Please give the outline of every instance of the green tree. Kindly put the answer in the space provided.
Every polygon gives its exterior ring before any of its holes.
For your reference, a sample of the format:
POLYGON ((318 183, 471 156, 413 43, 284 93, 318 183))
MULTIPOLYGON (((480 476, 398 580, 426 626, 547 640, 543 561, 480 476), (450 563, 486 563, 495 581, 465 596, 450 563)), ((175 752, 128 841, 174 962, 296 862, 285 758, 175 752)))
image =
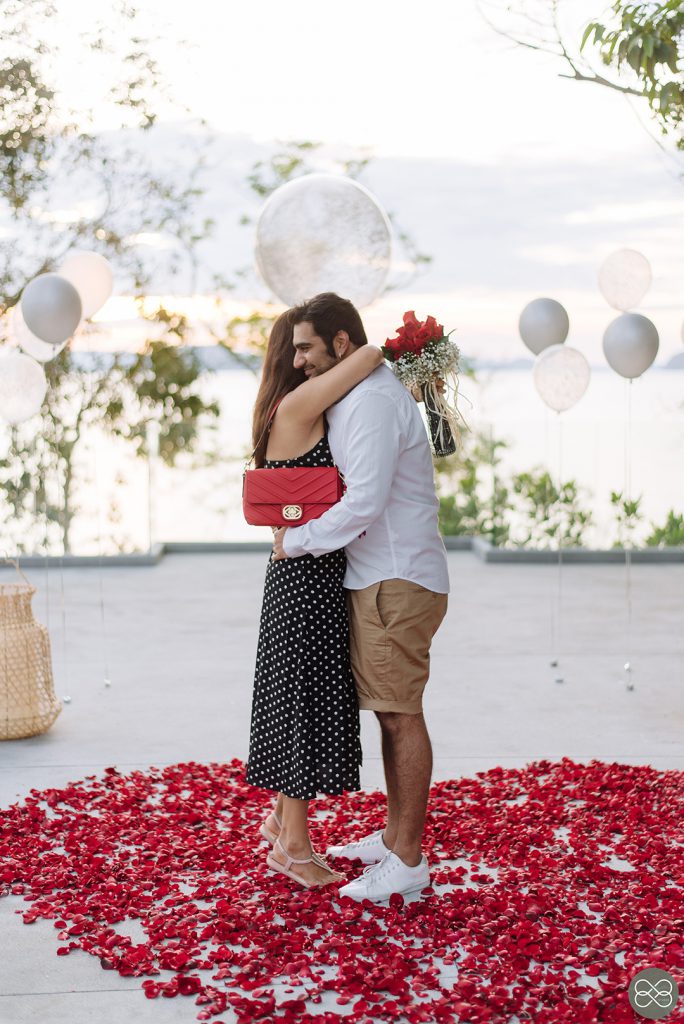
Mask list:
MULTIPOLYGON (((76 246, 98 250, 115 262, 118 282, 141 296, 155 268, 144 242, 152 236, 164 236, 166 247, 165 271, 179 274, 192 263, 195 244, 211 229, 211 222, 197 223, 196 208, 204 159, 204 148, 182 168, 167 165, 161 174, 140 144, 157 120, 156 105, 168 99, 152 49, 154 41, 139 34, 137 10, 124 0, 107 7, 107 27, 91 21, 87 30, 70 35, 67 52, 60 49, 53 26, 58 10, 50 0, 24 0, 0 6, 0 32, 4 45, 0 61, 0 213, 4 228, 0 236, 0 317, 16 304, 26 283, 40 273, 56 269, 66 252, 76 246), (78 66, 84 94, 91 102, 75 110, 66 105, 59 80, 69 67, 78 66), (103 119, 112 129, 105 132, 94 129, 103 119)), ((0 327, 6 338, 8 330, 6 317, 0 327)))
POLYGON ((587 25, 581 38, 577 37, 563 25, 563 15, 571 6, 563 0, 528 0, 514 6, 504 0, 478 0, 479 9, 490 27, 521 47, 553 55, 561 65, 560 77, 597 86, 646 101, 661 132, 674 142, 676 149, 684 150, 684 85, 681 77, 684 64, 684 6, 681 1, 635 3, 628 0, 614 0, 607 14, 587 25), (598 59, 598 67, 588 58, 592 47, 598 59))
POLYGON ((684 6, 680 0, 669 0, 665 3, 635 3, 618 0, 612 4, 610 19, 590 22, 585 31, 580 49, 591 43, 597 48, 604 65, 621 77, 631 79, 638 94, 645 98, 664 135, 669 135, 675 139, 677 148, 684 149, 684 6))
POLYGON ((563 481, 559 487, 555 484, 547 470, 537 468, 514 475, 511 488, 518 498, 518 509, 523 523, 521 536, 516 542, 517 546, 542 548, 561 543, 565 548, 582 546, 586 529, 592 524, 593 516, 589 509, 582 507, 580 490, 575 480, 563 481))
POLYGON ((502 546, 508 542, 510 531, 507 515, 511 507, 509 487, 501 477, 498 468, 501 461, 500 451, 508 447, 507 441, 494 438, 490 431, 477 431, 464 434, 463 450, 436 462, 439 502, 439 521, 441 532, 446 535, 484 536, 494 545, 502 546))
POLYGON ((634 537, 638 524, 643 518, 640 508, 642 498, 630 499, 626 498, 622 492, 611 491, 610 500, 615 512, 615 522, 617 529, 617 538, 612 546, 617 549, 627 546, 634 547, 634 537))
MULTIPOLYGON (((68 53, 61 53, 51 28, 58 9, 48 0, 24 0, 3 5, 0 11, 3 51, 0 61, 0 212, 5 226, 0 236, 0 338, 9 336, 9 314, 29 279, 55 268, 74 245, 99 251, 114 262, 118 285, 141 297, 157 269, 140 237, 164 236, 169 256, 162 269, 172 275, 192 269, 196 245, 212 229, 210 220, 197 223, 196 204, 202 192, 199 182, 204 160, 203 148, 181 167, 167 165, 159 174, 140 144, 157 121, 157 106, 167 95, 151 50, 154 41, 139 34, 137 10, 120 0, 107 9, 107 28, 90 21, 88 29, 69 38, 68 53), (82 82, 105 80, 104 89, 83 89, 92 104, 75 110, 66 107, 58 76, 67 61, 79 65, 82 82), (102 117, 113 127, 108 133, 94 130, 102 117)), ((145 450, 146 424, 154 420, 159 424, 161 457, 171 465, 183 451, 195 451, 201 430, 219 414, 216 405, 203 402, 196 391, 201 368, 196 356, 181 347, 189 333, 188 321, 162 308, 150 317, 156 336, 132 359, 84 356, 67 349, 45 366, 48 384, 40 431, 34 425, 8 430, 8 450, 0 462, 3 535, 18 550, 29 550, 38 540, 41 519, 46 519, 48 541, 68 551, 73 520, 77 512, 78 450, 84 429, 97 425, 128 439, 140 454, 145 450)))
POLYGON ((674 546, 684 546, 684 514, 676 514, 672 508, 668 511, 665 523, 661 527, 651 522, 651 532, 647 537, 645 542, 647 546, 657 547, 674 546))
POLYGON ((200 444, 205 463, 213 458, 212 446, 206 444, 206 434, 214 429, 219 412, 218 404, 204 401, 197 391, 202 370, 197 354, 183 343, 188 322, 159 310, 150 319, 161 327, 139 353, 110 355, 89 353, 80 355, 67 348, 45 366, 48 387, 38 430, 35 419, 11 429, 9 452, 0 461, 0 492, 4 494, 2 509, 2 533, 5 544, 17 552, 70 550, 72 526, 79 510, 77 495, 85 473, 78 453, 84 436, 98 429, 127 441, 138 455, 149 456, 150 425, 156 426, 160 458, 172 467, 185 452, 197 463, 200 444))

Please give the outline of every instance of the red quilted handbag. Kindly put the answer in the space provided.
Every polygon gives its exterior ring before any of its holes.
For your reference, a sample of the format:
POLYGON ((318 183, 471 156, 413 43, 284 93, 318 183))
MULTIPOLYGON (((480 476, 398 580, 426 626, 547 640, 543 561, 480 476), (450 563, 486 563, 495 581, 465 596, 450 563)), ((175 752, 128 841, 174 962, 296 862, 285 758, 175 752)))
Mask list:
POLYGON ((336 466, 328 467, 288 467, 246 470, 243 479, 243 509, 246 521, 252 525, 278 526, 299 525, 317 518, 341 499, 343 491, 342 481, 336 466))
MULTIPOLYGON (((317 518, 340 500, 344 491, 343 481, 336 466, 328 467, 290 467, 246 469, 243 475, 243 512, 246 520, 251 526, 283 526, 300 525, 317 518)), ((271 412, 266 429, 268 430, 278 405, 271 412)))

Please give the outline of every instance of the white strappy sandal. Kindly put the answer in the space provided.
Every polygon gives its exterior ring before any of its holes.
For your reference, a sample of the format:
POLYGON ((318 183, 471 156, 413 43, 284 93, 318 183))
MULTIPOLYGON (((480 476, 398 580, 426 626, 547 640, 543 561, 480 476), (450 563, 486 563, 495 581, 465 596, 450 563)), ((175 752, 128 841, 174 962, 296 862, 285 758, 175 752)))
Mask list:
POLYGON ((317 852, 312 851, 312 856, 304 859, 297 859, 290 856, 281 843, 278 837, 273 845, 278 847, 286 859, 286 864, 281 864, 270 852, 266 858, 268 867, 275 872, 281 873, 296 881, 305 888, 321 887, 333 883, 344 881, 344 876, 334 871, 317 852), (309 882, 301 876, 290 870, 292 864, 307 864, 314 863, 328 871, 331 875, 330 883, 309 882))
MULTIPOLYGON (((265 839, 272 845, 274 845, 278 837, 270 830, 264 821, 260 828, 260 833, 264 839, 265 839)), ((273 816, 279 829, 282 829, 282 822, 275 808, 270 813, 268 817, 273 816)))

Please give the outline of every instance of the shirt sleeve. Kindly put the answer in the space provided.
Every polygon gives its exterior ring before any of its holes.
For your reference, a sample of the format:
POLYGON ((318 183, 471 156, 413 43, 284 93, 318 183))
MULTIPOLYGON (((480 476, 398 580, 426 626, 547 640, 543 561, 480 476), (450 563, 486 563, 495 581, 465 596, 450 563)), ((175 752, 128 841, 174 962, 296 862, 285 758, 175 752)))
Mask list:
POLYGON ((367 391, 350 414, 343 439, 346 454, 345 493, 340 501, 318 518, 298 527, 286 529, 283 549, 288 557, 298 557, 308 553, 316 557, 344 547, 362 534, 365 529, 381 515, 387 506, 398 459, 403 431, 400 426, 396 404, 385 394, 367 391))

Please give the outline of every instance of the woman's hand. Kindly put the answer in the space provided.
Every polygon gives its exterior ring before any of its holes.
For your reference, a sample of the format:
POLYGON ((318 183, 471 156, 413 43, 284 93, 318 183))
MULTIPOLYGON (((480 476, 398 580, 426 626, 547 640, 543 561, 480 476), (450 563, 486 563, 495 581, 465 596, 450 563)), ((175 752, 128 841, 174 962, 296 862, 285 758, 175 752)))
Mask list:
POLYGON ((273 527, 274 540, 273 549, 272 560, 282 560, 288 557, 284 551, 283 546, 283 540, 285 532, 289 527, 281 527, 279 528, 273 527))

